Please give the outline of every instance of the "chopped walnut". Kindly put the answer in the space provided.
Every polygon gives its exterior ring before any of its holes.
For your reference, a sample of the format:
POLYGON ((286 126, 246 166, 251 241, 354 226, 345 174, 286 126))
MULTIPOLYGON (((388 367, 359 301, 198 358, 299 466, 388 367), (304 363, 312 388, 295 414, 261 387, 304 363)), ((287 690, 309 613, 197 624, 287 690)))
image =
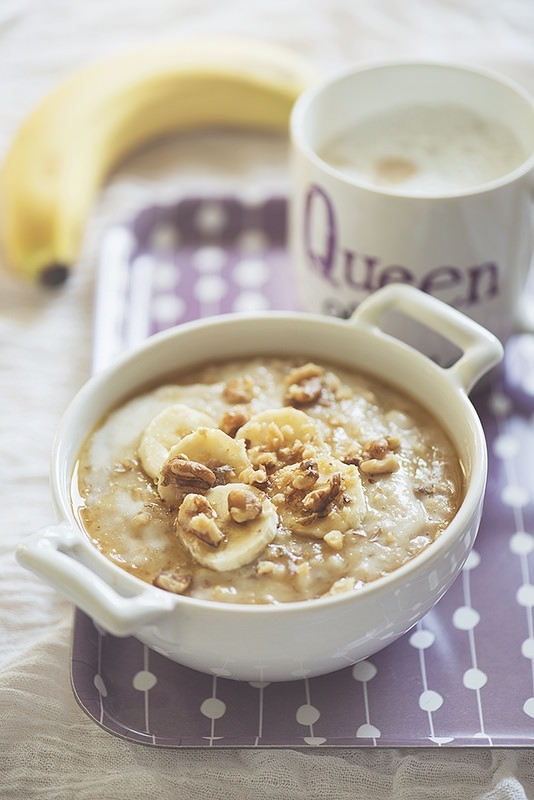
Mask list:
POLYGON ((271 561, 265 560, 257 563, 255 570, 258 576, 265 575, 272 575, 275 577, 282 577, 286 572, 286 568, 284 564, 280 563, 275 563, 271 561))
POLYGON ((369 442, 365 449, 366 455, 369 459, 380 459, 384 458, 390 449, 387 439, 384 437, 369 442))
POLYGON ((343 549, 344 541, 344 535, 341 531, 337 530, 333 530, 324 535, 324 539, 325 543, 332 549, 337 552, 339 552, 343 549))
POLYGON ((288 373, 285 379, 286 385, 290 385, 295 383, 299 383, 310 378, 323 376, 325 371, 324 368, 312 362, 309 362, 305 364, 294 368, 288 373))
POLYGON ((229 436, 234 437, 238 429, 247 422, 250 417, 250 413, 246 406, 242 405, 236 405, 224 413, 219 425, 220 429, 229 436))
POLYGON ((315 513, 319 515, 324 515, 327 510, 329 505, 334 501, 341 491, 341 473, 334 473, 326 485, 310 492, 305 496, 302 502, 303 507, 309 512, 315 513))
POLYGON ((114 471, 117 473, 124 473, 129 472, 135 468, 136 462, 132 459, 127 458, 114 465, 114 471))
POLYGON ((284 402, 289 405, 295 405, 297 406, 310 404, 318 400, 322 391, 322 383, 319 378, 313 377, 299 383, 291 384, 288 389, 284 397, 284 402))
POLYGON ((246 468, 240 473, 239 478, 240 482, 246 483, 264 489, 267 487, 267 474, 264 468, 258 468, 256 469, 252 466, 246 468))
POLYGON ((400 440, 398 436, 381 437, 366 444, 358 465, 361 472, 368 476, 390 474, 398 470, 400 465, 398 460, 391 450, 397 450, 400 445, 400 440))
POLYGON ((154 579, 153 584, 158 587, 167 591, 177 594, 183 594, 189 587, 192 581, 192 576, 183 572, 178 569, 173 570, 167 570, 163 571, 154 579))
POLYGON ((301 580, 308 578, 310 574, 310 566, 309 561, 298 561, 294 559, 288 562, 287 569, 292 578, 297 578, 301 580))
POLYGON ((301 443, 298 439, 294 442, 292 442, 290 446, 280 448, 278 451, 279 460, 287 463, 292 464, 313 458, 315 451, 314 447, 309 443, 301 443))
POLYGON ((302 490, 309 490, 316 483, 319 477, 319 472, 317 462, 312 459, 308 459, 301 462, 292 477, 292 484, 295 489, 302 490))
POLYGON ((352 450, 344 454, 341 459, 344 464, 349 465, 359 466, 362 461, 362 452, 361 448, 353 448, 352 450))
POLYGON ((359 466, 360 471, 366 475, 377 475, 390 474, 398 470, 400 465, 396 456, 392 454, 380 459, 375 459, 371 458, 362 461, 359 466))
POLYGON ((206 498, 202 495, 190 493, 184 499, 179 509, 177 521, 183 530, 192 534, 210 546, 214 547, 218 547, 225 537, 216 522, 216 513, 206 498))
POLYGON ((286 378, 286 383, 288 387, 283 401, 288 405, 306 405, 317 401, 321 396, 324 386, 323 379, 324 373, 324 369, 313 363, 308 363, 300 367, 293 369, 286 378))
POLYGON ((311 568, 309 562, 304 561, 295 566, 294 573, 295 577, 301 581, 306 579, 311 576, 311 568))
MULTIPOLYGON (((267 439, 266 446, 273 450, 279 450, 283 445, 286 439, 283 428, 280 428, 276 422, 269 422, 267 429, 267 439)), ((291 435, 293 429, 285 430, 291 435)))
POLYGON ((272 574, 275 568, 275 564, 270 561, 260 561, 256 566, 256 574, 261 575, 272 574))
POLYGON ((260 446, 248 449, 248 455, 251 461, 258 469, 262 469, 268 472, 272 472, 278 465, 278 460, 275 454, 272 453, 260 446))
POLYGON ((436 489, 435 484, 429 483, 427 484, 421 484, 415 485, 413 491, 416 496, 431 496, 435 494, 436 489))
POLYGON ((225 385, 222 392, 222 396, 225 401, 231 404, 246 403, 250 402, 253 398, 255 385, 253 379, 249 376, 239 376, 228 381, 225 385))
POLYGON ((342 577, 334 582, 330 588, 323 596, 333 596, 345 593, 355 588, 355 579, 351 577, 342 577))
POLYGON ((211 468, 213 473, 215 476, 215 485, 225 485, 235 480, 236 476, 236 472, 235 468, 231 465, 227 464, 215 466, 211 468))
POLYGON ((182 455, 179 455, 168 460, 164 465, 161 471, 161 486, 167 486, 171 485, 177 490, 178 494, 185 496, 191 492, 203 492, 215 485, 216 481, 216 476, 214 472, 203 464, 198 462, 193 461, 182 455))
POLYGON ((138 528, 146 526, 151 520, 151 515, 149 511, 145 508, 137 512, 132 518, 131 522, 134 528, 138 528))
POLYGON ((243 523, 258 518, 262 512, 262 501, 254 491, 245 489, 236 489, 229 492, 228 497, 228 510, 231 517, 236 523, 243 523))
POLYGON ((263 430, 264 437, 261 444, 252 446, 250 439, 244 439, 248 457, 252 464, 259 469, 263 469, 269 476, 283 465, 294 464, 315 456, 316 448, 312 442, 303 442, 299 439, 291 425, 287 424, 279 425, 272 420, 263 430))

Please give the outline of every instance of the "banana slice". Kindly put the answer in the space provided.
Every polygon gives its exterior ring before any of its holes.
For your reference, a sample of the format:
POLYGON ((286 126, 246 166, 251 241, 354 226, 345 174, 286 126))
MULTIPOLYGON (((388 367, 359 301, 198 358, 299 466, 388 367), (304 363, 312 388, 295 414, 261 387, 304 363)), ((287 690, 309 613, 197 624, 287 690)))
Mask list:
POLYGON ((270 495, 283 525, 298 534, 321 538, 333 531, 344 533, 361 527, 366 511, 366 504, 359 472, 356 466, 345 464, 332 457, 320 455, 295 464, 288 465, 275 472, 271 479, 271 488, 270 495))
POLYGON ((269 469, 278 468, 283 464, 298 457, 301 459, 312 453, 305 446, 313 444, 315 449, 322 449, 325 444, 320 430, 319 423, 303 411, 290 407, 285 407, 262 411, 255 415, 236 432, 236 440, 246 442, 247 450, 250 459, 255 466, 264 466, 269 469))
POLYGON ((171 504, 179 504, 185 495, 191 492, 203 493, 214 485, 238 482, 243 474, 250 475, 254 472, 243 442, 235 440, 216 427, 199 427, 198 429, 180 439, 169 451, 157 479, 159 493, 163 500, 171 504))
POLYGON ((189 493, 181 503, 176 522, 176 533, 195 560, 204 566, 217 571, 234 570, 252 562, 274 538, 277 530, 278 516, 275 507, 263 492, 246 484, 233 483, 214 487, 203 494, 189 493))
POLYGON ((185 436, 202 426, 216 427, 217 423, 207 414, 183 404, 176 403, 166 408, 154 417, 143 433, 138 449, 138 454, 144 469, 155 481, 169 456, 169 452, 174 445, 185 436))

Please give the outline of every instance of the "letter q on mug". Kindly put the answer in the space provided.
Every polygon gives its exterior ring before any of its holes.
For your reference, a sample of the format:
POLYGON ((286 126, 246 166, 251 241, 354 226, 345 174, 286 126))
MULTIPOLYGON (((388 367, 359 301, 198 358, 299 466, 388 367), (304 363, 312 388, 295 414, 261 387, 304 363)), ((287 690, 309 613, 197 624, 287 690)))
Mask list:
MULTIPOLYGON (((490 70, 449 63, 415 62, 387 62, 353 69, 309 88, 298 98, 291 116, 292 161, 289 242, 297 293, 303 310, 346 317, 372 292, 391 282, 409 283, 463 311, 505 342, 520 326, 534 328, 534 316, 525 322, 522 304, 533 248, 534 142, 534 99, 520 86, 490 70)), ((392 332, 446 367, 456 356, 450 343, 411 320, 398 318, 385 323, 392 332)))

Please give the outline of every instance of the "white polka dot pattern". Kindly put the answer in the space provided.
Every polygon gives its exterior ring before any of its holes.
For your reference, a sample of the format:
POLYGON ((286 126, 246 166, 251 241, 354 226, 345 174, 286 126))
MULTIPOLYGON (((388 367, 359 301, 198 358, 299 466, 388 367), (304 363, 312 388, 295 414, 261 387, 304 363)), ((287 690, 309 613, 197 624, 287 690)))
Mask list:
MULTIPOLYGON (((491 388, 477 395, 475 401, 488 437, 490 467, 485 507, 476 546, 468 558, 457 581, 434 608, 405 636, 372 657, 330 675, 309 679, 305 664, 288 684, 232 682, 230 670, 219 666, 210 677, 182 667, 149 650, 134 638, 119 639, 99 631, 85 615, 77 611, 72 658, 73 685, 82 706, 101 726, 118 735, 155 745, 179 747, 416 746, 528 746, 534 742, 534 583, 532 576, 534 553, 534 477, 531 463, 534 450, 533 402, 529 409, 497 375, 491 388)), ((95 351, 95 370, 138 340, 170 326, 207 314, 295 307, 285 248, 285 200, 278 198, 257 204, 229 198, 204 200, 192 198, 168 208, 146 209, 131 225, 111 230, 103 244, 98 285, 95 351)))

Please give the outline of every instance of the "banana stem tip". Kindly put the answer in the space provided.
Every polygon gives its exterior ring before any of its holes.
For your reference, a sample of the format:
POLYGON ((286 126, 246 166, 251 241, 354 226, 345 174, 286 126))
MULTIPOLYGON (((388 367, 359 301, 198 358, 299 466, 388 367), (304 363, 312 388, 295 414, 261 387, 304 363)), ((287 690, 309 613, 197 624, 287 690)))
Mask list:
POLYGON ((70 273, 70 266, 60 263, 53 263, 42 269, 39 276, 39 281, 42 286, 53 288, 61 286, 66 282, 70 273))

